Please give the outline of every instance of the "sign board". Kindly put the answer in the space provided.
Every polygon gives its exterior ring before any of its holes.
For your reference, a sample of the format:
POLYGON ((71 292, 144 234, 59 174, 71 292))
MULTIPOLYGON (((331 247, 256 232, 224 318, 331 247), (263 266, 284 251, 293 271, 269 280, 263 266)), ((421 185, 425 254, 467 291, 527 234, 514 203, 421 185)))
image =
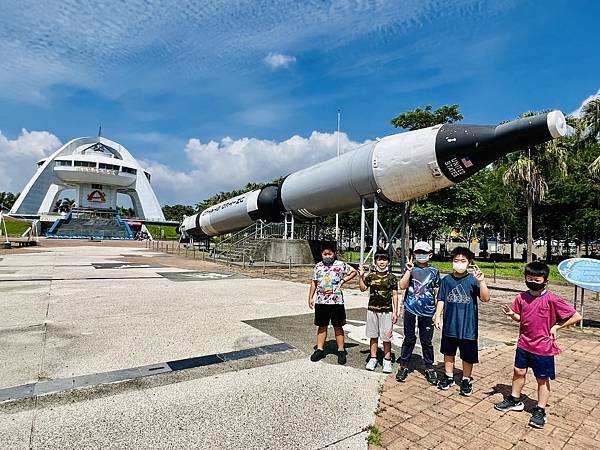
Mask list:
POLYGON ((562 277, 571 283, 584 289, 600 292, 600 260, 597 260, 589 258, 573 258, 562 261, 558 266, 558 270, 562 277))

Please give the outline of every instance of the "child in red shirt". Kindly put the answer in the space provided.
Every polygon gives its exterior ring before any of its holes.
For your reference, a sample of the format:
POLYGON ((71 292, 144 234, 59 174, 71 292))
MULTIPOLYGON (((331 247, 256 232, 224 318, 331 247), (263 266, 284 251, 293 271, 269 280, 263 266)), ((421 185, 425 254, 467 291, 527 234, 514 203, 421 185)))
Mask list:
POLYGON ((581 315, 569 304, 546 289, 549 272, 549 268, 546 264, 539 262, 530 262, 525 268, 525 282, 529 290, 518 295, 511 306, 503 305, 503 311, 505 315, 515 321, 520 323, 519 339, 517 345, 511 395, 495 405, 496 409, 503 412, 510 411, 523 411, 524 405, 520 399, 522 389, 525 383, 527 370, 531 366, 538 385, 538 404, 533 410, 529 425, 536 428, 543 428, 547 420, 545 410, 550 392, 550 380, 555 378, 554 355, 558 354, 560 350, 556 343, 557 331, 583 320, 581 315))

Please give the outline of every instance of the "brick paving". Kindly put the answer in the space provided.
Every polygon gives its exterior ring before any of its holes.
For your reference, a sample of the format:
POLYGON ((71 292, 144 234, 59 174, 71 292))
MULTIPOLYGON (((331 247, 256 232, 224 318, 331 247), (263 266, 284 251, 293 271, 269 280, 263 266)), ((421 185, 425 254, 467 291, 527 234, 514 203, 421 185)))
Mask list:
MULTIPOLYGON (((528 427, 529 412, 537 403, 536 383, 533 375, 529 373, 524 390, 526 411, 502 413, 494 410, 494 404, 510 393, 516 340, 518 336, 518 325, 504 318, 500 308, 502 303, 508 303, 516 296, 512 289, 520 289, 520 283, 512 281, 498 281, 493 289, 491 302, 480 306, 480 335, 505 344, 480 351, 480 362, 474 369, 474 391, 471 397, 459 396, 458 387, 443 392, 428 384, 419 370, 412 371, 405 383, 398 383, 392 374, 384 383, 377 412, 376 425, 381 432, 383 447, 387 449, 485 449, 489 448, 510 449, 581 449, 600 448, 600 329, 595 326, 600 316, 600 306, 593 295, 586 296, 586 315, 594 326, 587 327, 582 331, 573 328, 559 332, 559 345, 563 351, 556 359, 557 380, 551 382, 551 397, 547 408, 548 422, 542 431, 528 427)), ((568 299, 572 299, 572 287, 551 286, 552 290, 568 299)), ((459 380, 461 363, 458 357, 456 375, 459 380)), ((443 364, 437 364, 438 371, 443 374, 443 364)), ((379 448, 371 444, 370 449, 379 448)))

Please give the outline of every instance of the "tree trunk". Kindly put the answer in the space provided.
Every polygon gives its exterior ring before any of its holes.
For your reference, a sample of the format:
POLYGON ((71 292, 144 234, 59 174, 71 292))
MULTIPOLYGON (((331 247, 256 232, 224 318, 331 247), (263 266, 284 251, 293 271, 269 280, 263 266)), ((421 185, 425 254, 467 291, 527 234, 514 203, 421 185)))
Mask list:
POLYGON ((409 254, 409 249, 411 248, 410 243, 410 224, 409 226, 410 213, 413 205, 411 201, 404 202, 404 214, 405 220, 404 225, 405 223, 404 230, 404 238, 405 252, 409 254))
POLYGON ((510 257, 511 261, 514 260, 514 248, 515 240, 514 236, 511 235, 510 246, 510 257))
POLYGON ((531 195, 527 195, 527 245, 526 262, 528 263, 532 261, 533 245, 533 203, 531 195))

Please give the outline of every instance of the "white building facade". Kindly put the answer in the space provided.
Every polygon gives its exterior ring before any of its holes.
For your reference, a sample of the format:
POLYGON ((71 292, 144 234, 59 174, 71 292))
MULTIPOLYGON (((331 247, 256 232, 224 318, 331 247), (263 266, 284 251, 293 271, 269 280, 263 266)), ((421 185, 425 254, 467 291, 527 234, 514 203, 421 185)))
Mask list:
POLYGON ((137 217, 148 221, 164 221, 164 214, 150 183, 151 177, 124 146, 103 137, 98 136, 77 138, 67 143, 49 157, 38 161, 36 172, 25 187, 11 210, 11 214, 25 216, 38 216, 51 213, 62 191, 75 188, 75 207, 90 208, 109 211, 117 209, 117 193, 129 196, 137 217))

